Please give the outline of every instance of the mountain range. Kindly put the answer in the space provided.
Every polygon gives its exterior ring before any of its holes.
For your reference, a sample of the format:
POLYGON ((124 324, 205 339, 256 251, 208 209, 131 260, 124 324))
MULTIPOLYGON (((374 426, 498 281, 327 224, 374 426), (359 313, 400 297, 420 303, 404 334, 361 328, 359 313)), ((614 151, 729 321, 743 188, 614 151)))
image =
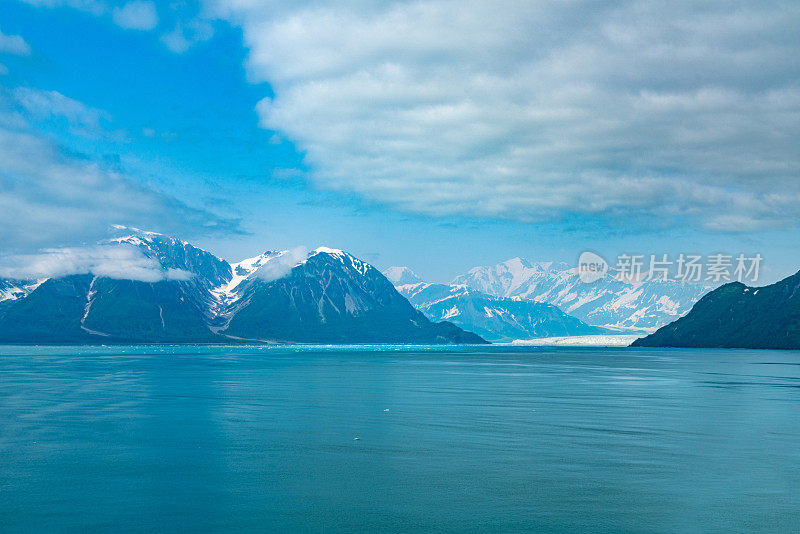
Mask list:
POLYGON ((576 269, 563 263, 533 263, 521 258, 515 258, 492 266, 477 266, 447 284, 437 284, 432 288, 406 267, 393 267, 383 272, 407 298, 430 318, 445 318, 463 327, 485 332, 485 328, 498 333, 505 333, 506 329, 487 324, 505 316, 508 320, 508 334, 527 333, 526 337, 539 337, 543 335, 584 335, 588 333, 648 333, 684 315, 711 287, 703 284, 659 279, 631 282, 609 277, 589 283, 582 281, 576 269), (562 320, 564 334, 556 334, 534 318, 540 314, 555 314, 551 307, 534 307, 535 304, 550 305, 580 321, 562 320), (464 308, 464 299, 479 299, 491 301, 490 309, 479 320, 464 308), (450 302, 454 302, 457 294, 461 300, 461 308, 443 307, 444 302, 430 297, 431 293, 445 294, 445 286, 449 288, 450 302), (521 331, 516 328, 532 322, 539 329, 523 326, 521 331))
POLYGON ((444 284, 413 282, 416 277, 409 269, 398 279, 398 272, 389 271, 387 277, 393 277, 404 283, 397 282, 396 289, 431 320, 445 320, 478 334, 490 341, 505 341, 543 337, 606 334, 606 329, 588 325, 582 321, 565 313, 552 304, 492 296, 458 284, 444 284))
POLYGON ((33 281, 0 280, 0 343, 124 343, 128 342, 193 343, 273 342, 338 343, 486 343, 481 337, 447 322, 433 323, 413 307, 376 268, 338 249, 320 248, 308 253, 270 252, 233 264, 184 241, 156 233, 129 229, 127 234, 104 243, 103 247, 133 249, 155 270, 138 279, 99 272, 79 272, 33 281))
POLYGON ((704 296, 687 315, 645 337, 636 340, 631 346, 646 347, 750 348, 785 349, 800 349, 800 271, 774 284, 762 287, 750 287, 738 282, 726 284, 704 296))
POLYGON ((683 315, 709 288, 703 285, 661 280, 628 283, 609 278, 590 283, 582 282, 575 269, 564 264, 532 263, 518 257, 493 266, 475 267, 447 284, 425 282, 407 267, 391 267, 383 272, 341 250, 322 247, 312 251, 270 251, 234 264, 181 240, 151 232, 119 227, 123 234, 104 243, 102 247, 132 249, 157 273, 142 277, 88 269, 35 280, 0 279, 0 342, 184 342, 435 343, 475 343, 544 337, 628 333, 649 333, 683 315))

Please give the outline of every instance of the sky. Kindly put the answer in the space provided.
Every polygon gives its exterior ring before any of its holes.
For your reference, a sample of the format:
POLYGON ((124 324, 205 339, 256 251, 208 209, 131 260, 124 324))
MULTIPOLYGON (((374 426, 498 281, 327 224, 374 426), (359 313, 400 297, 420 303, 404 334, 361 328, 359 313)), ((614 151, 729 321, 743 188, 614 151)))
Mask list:
POLYGON ((428 281, 447 281, 471 268, 520 256, 535 261, 574 261, 586 249, 612 260, 617 254, 762 254, 765 282, 795 273, 800 264, 800 5, 796 2, 417 2, 208 0, 202 1, 6 0, 0 3, 0 260, 25 258, 43 249, 94 246, 116 223, 176 235, 234 262, 270 250, 325 246, 344 249, 380 268, 406 264, 428 281))

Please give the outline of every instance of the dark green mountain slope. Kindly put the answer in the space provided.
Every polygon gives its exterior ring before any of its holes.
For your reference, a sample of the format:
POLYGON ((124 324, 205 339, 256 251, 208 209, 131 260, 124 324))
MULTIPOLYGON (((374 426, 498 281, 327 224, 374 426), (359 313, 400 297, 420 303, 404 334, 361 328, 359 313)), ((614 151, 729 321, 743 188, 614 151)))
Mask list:
POLYGON ((273 281, 265 281, 254 278, 244 290, 243 304, 236 312, 223 334, 234 338, 334 343, 486 343, 480 336, 462 330, 451 323, 433 323, 411 305, 377 269, 341 251, 316 252, 304 262, 293 268, 287 276, 273 281))
POLYGON ((768 286, 758 288, 748 287, 740 283, 727 284, 709 293, 700 300, 685 317, 663 327, 647 337, 637 339, 631 346, 646 347, 702 347, 792 349, 800 349, 800 271, 794 275, 768 286))
POLYGON ((86 299, 93 277, 89 275, 75 275, 46 281, 25 298, 12 302, 5 308, 0 321, 0 342, 11 343, 28 343, 87 342, 96 337, 82 329, 81 321, 87 304, 86 299))
POLYGON ((401 296, 379 271, 346 253, 332 249, 319 249, 309 256, 296 257, 282 253, 270 253, 236 264, 235 272, 229 263, 183 241, 158 234, 129 229, 134 233, 105 244, 109 247, 126 247, 126 254, 107 254, 113 260, 102 277, 91 274, 70 275, 26 285, 1 280, 0 343, 234 343, 244 340, 275 342, 368 343, 486 343, 483 339, 450 323, 432 323, 401 296), (130 253, 131 249, 141 251, 141 257, 130 253), (127 276, 138 279, 118 279, 127 276))
POLYGON ((98 278, 93 283, 90 290, 85 317, 82 324, 85 329, 102 334, 108 338, 136 342, 168 342, 172 343, 189 342, 213 342, 217 337, 207 327, 203 313, 192 300, 185 298, 182 285, 177 282, 164 281, 152 283, 104 278, 98 278))
POLYGON ((90 275, 75 275, 46 281, 27 297, 11 303, 6 309, 0 322, 0 342, 41 343, 126 342, 212 342, 218 338, 206 326, 202 311, 195 306, 190 299, 184 298, 182 284, 166 281, 154 283, 94 277, 90 275))

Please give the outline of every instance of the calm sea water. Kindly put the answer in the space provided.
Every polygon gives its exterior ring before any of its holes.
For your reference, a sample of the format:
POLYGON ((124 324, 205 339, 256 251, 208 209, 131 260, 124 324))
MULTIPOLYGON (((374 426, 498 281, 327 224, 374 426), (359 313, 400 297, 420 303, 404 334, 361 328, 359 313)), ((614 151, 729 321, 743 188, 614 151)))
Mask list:
POLYGON ((434 532, 603 531, 661 532, 800 531, 800 353, 775 351, 528 348, 432 348, 149 347, 42 348, 0 347, 0 530, 7 532, 110 531, 434 532))

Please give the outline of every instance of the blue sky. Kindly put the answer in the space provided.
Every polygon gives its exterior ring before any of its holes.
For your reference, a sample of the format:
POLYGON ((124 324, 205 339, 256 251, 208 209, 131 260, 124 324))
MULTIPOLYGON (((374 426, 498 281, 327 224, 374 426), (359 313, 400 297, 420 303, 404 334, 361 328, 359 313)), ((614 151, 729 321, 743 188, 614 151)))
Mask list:
POLYGON ((3 198, 0 249, 6 254, 95 242, 116 222, 176 234, 233 261, 270 249, 325 245, 345 249, 377 266, 408 265, 427 279, 446 281, 473 266, 520 256, 536 261, 573 261, 582 250, 594 250, 611 259, 618 253, 762 253, 769 280, 798 269, 800 91, 796 3, 730 4, 723 8, 701 3, 676 4, 666 13, 649 3, 532 6, 513 3, 488 11, 482 3, 271 3, 250 1, 166 2, 104 2, 100 0, 9 0, 0 6, 0 181, 3 198))

